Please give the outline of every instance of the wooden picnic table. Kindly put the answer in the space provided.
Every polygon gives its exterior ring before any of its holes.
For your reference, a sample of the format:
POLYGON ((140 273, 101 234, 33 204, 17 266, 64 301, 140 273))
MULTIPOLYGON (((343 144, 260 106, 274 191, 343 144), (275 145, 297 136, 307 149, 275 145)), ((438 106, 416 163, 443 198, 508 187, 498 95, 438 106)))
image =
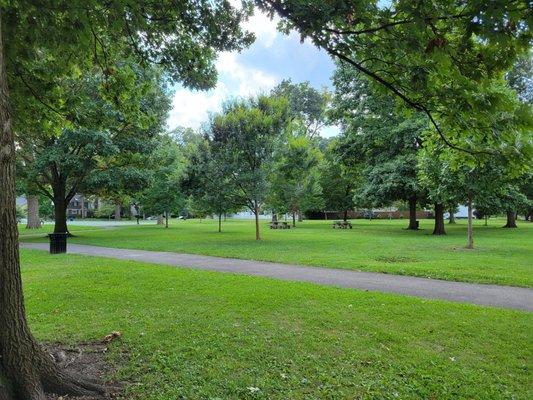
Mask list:
POLYGON ((286 222, 282 221, 273 221, 269 223, 270 227, 270 229, 290 229, 291 226, 286 222))
POLYGON ((352 229, 352 223, 349 221, 345 221, 341 220, 339 221, 334 221, 332 226, 334 230, 335 229, 337 228, 342 229, 352 229))

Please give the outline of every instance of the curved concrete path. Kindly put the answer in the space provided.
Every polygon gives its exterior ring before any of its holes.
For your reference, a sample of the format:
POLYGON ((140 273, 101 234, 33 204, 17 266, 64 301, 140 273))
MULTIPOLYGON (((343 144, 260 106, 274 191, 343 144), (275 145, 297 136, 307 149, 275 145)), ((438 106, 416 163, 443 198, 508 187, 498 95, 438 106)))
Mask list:
MULTIPOLYGON (((388 274, 282 264, 276 263, 188 254, 112 248, 73 244, 68 244, 68 253, 137 261, 181 267, 268 277, 283 280, 309 282, 325 285, 400 294, 432 299, 437 299, 522 310, 533 311, 533 289, 504 286, 457 282, 388 274)), ((21 247, 31 249, 48 250, 48 243, 21 243, 21 247)))

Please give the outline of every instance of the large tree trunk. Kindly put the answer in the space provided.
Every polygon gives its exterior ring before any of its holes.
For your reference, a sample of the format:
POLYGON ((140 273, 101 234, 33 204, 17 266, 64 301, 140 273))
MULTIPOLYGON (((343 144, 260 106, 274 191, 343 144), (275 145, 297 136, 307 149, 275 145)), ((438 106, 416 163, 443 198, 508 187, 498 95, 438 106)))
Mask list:
POLYGON ((507 210, 507 219, 506 224, 502 227, 507 228, 517 228, 516 221, 516 215, 514 211, 515 210, 507 210))
POLYGON ((41 223, 39 213, 39 197, 32 195, 26 195, 27 203, 27 222, 26 229, 41 229, 41 223))
POLYGON ((438 204, 438 203, 434 205, 435 215, 435 224, 434 228, 433 235, 444 235, 446 234, 445 230, 444 221, 444 205, 442 204, 438 204))
POLYGON ((417 204, 417 200, 416 196, 412 196, 409 200, 409 225, 407 229, 410 230, 418 230, 417 221, 416 208, 417 204))
POLYGON ((254 210, 253 210, 255 217, 255 226, 256 236, 256 240, 261 240, 260 233, 259 214, 260 208, 259 210, 259 206, 256 201, 254 204, 254 210))
POLYGON ((2 24, 3 12, 0 6, 0 399, 5 400, 45 400, 44 390, 62 395, 91 395, 103 392, 101 388, 78 379, 74 379, 59 370, 50 356, 43 351, 34 339, 27 324, 22 291, 18 243, 18 233, 16 216, 15 175, 15 144, 12 130, 7 77, 3 51, 2 24))
POLYGON ((468 218, 467 239, 467 244, 466 248, 468 249, 472 249, 474 248, 473 227, 473 216, 472 199, 470 195, 468 198, 468 218))
POLYGON ((344 210, 343 219, 346 223, 348 216, 348 210, 344 210))
POLYGON ((54 192, 54 219, 55 217, 54 233, 68 233, 67 220, 67 209, 68 203, 64 197, 64 196, 61 192, 57 196, 54 192))

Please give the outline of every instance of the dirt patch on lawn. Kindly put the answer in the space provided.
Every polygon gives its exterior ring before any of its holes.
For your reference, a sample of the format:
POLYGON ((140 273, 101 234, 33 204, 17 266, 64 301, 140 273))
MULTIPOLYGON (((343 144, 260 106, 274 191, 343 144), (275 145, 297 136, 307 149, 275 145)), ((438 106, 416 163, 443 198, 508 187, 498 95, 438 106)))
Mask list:
POLYGON ((60 344, 48 344, 44 345, 45 350, 49 352, 59 366, 68 372, 85 377, 100 384, 106 388, 108 392, 105 396, 87 397, 88 396, 78 397, 51 395, 47 395, 47 400, 101 400, 116 399, 120 398, 120 391, 123 385, 122 383, 110 382, 108 380, 116 370, 107 361, 106 354, 108 350, 109 343, 95 342, 92 343, 81 343, 75 346, 67 346, 60 344))
POLYGON ((386 263, 402 263, 415 262, 420 261, 417 259, 412 257, 402 256, 380 256, 375 258, 376 261, 386 263))

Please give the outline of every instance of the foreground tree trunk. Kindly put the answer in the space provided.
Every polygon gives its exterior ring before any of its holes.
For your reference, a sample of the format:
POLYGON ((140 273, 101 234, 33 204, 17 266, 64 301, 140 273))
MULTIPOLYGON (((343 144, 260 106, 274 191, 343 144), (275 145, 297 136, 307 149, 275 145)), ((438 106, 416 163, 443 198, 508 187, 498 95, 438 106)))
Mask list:
POLYGON ((39 197, 32 195, 26 195, 27 203, 27 222, 26 229, 41 229, 41 223, 39 213, 39 197))
POLYGON ((507 228, 517 228, 516 219, 516 215, 514 211, 515 210, 507 210, 507 219, 506 224, 502 227, 507 228))
POLYGON ((435 223, 434 228, 433 235, 444 235, 446 234, 445 230, 444 221, 444 205, 442 204, 437 203, 434 205, 435 219, 435 223))
POLYGON ((467 244, 466 248, 468 249, 472 249, 474 248, 473 227, 473 216, 472 199, 470 195, 468 198, 468 205, 467 203, 468 211, 468 218, 467 239, 467 244))
POLYGON ((27 324, 23 299, 18 244, 18 233, 16 216, 15 175, 15 146, 10 109, 8 84, 3 49, 2 26, 3 12, 0 6, 0 400, 45 400, 44 391, 51 392, 61 395, 89 395, 102 394, 103 390, 98 386, 70 376, 59 370, 50 356, 43 351, 34 339, 27 324))
POLYGON ((65 199, 63 191, 60 190, 60 193, 56 194, 56 190, 54 187, 54 219, 55 217, 54 233, 68 233, 67 220, 67 209, 68 203, 65 199))
POLYGON ((409 198, 409 224, 407 229, 410 230, 418 230, 416 212, 417 200, 416 196, 412 196, 414 197, 409 198))

